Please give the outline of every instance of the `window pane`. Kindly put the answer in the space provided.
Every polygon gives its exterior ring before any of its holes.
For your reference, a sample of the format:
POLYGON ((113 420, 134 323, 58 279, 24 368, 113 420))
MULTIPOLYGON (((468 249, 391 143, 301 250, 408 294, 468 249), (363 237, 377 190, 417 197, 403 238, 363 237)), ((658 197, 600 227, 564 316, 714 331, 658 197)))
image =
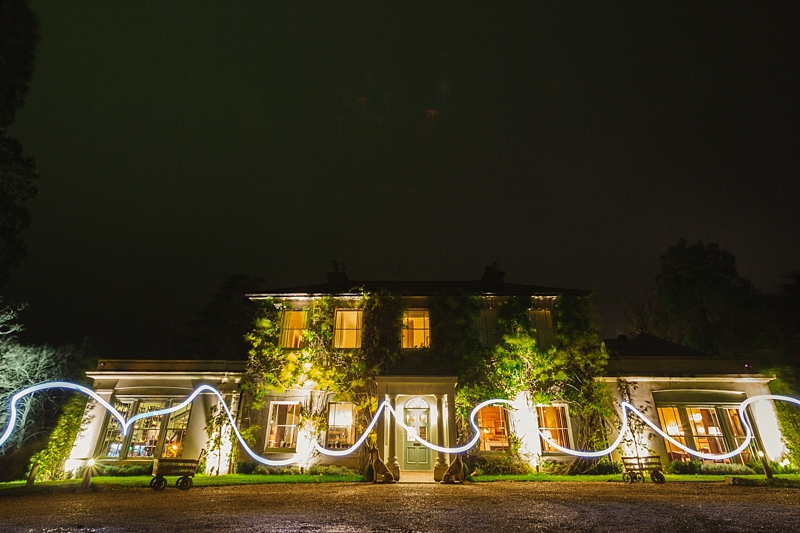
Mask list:
POLYGON ((701 452, 715 454, 723 454, 728 451, 720 424, 715 409, 711 408, 687 408, 687 413, 692 430, 696 450, 701 452))
POLYGON ((272 403, 271 408, 269 432, 267 446, 269 448, 292 448, 296 447, 297 432, 297 426, 299 419, 299 403, 272 403))
POLYGON ((354 404, 350 403, 329 403, 329 417, 326 444, 327 448, 346 448, 354 443, 354 404))
POLYGON ((178 458, 182 456, 183 449, 189 417, 191 410, 191 403, 180 410, 170 414, 166 434, 166 439, 162 454, 162 457, 173 457, 178 458))
POLYGON ((427 309, 414 309, 405 311, 403 321, 404 329, 402 339, 402 348, 424 348, 430 346, 429 325, 429 315, 427 309))
MULTIPOLYGON (((566 416, 566 408, 562 406, 538 406, 537 411, 540 431, 547 437, 557 444, 563 447, 569 447, 569 440, 566 416)), ((556 453, 560 452, 544 439, 540 439, 542 446, 542 451, 546 453, 556 453)))
POLYGON ((477 413, 477 419, 480 435, 480 451, 503 451, 509 449, 508 430, 505 410, 499 406, 485 406, 477 413))
MULTIPOLYGON (((131 434, 131 439, 128 449, 127 457, 152 457, 156 456, 156 449, 158 445, 163 415, 158 415, 137 420, 134 424, 131 434)), ((163 409, 166 405, 166 401, 162 400, 156 401, 140 401, 138 407, 136 414, 148 413, 163 409)))
POLYGON ((304 345, 303 330, 305 326, 306 311, 290 310, 285 310, 283 316, 281 336, 281 347, 288 348, 302 348, 304 345))
MULTIPOLYGON (((682 444, 686 445, 685 431, 684 431, 679 412, 677 407, 660 407, 657 409, 662 429, 671 437, 682 444)), ((669 459, 669 461, 679 460, 687 462, 690 458, 689 454, 685 452, 670 442, 665 439, 665 444, 669 459)))
POLYGON ((537 342, 537 346, 541 349, 547 349, 555 345, 555 331, 553 325, 551 311, 548 309, 530 309, 528 312, 528 317, 537 342))
POLYGON ((336 310, 335 321, 335 327, 334 348, 360 348, 361 344, 361 334, 362 314, 362 310, 347 310, 342 309, 336 310))
POLYGON ((499 327, 497 313, 497 309, 481 309, 478 318, 477 326, 479 335, 481 342, 484 346, 491 347, 499 344, 500 339, 499 332, 499 327))
MULTIPOLYGON (((738 409, 729 408, 725 410, 726 419, 734 441, 734 448, 739 447, 746 439, 746 434, 739 415, 738 409)), ((753 445, 751 443, 738 457, 743 464, 754 460, 753 445)))
MULTIPOLYGON (((106 457, 122 458, 124 439, 121 426, 116 417, 109 415, 103 443, 101 450, 100 455, 106 457)), ((131 401, 122 402, 124 401, 114 400, 114 408, 121 413, 127 421, 133 402, 131 401)))

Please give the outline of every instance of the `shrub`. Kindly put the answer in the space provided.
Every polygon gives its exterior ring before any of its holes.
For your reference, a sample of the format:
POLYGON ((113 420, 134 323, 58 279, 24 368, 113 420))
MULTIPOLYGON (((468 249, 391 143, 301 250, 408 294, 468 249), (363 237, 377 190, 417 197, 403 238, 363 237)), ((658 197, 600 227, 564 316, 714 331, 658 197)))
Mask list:
POLYGON ((248 461, 240 460, 236 462, 235 469, 236 473, 245 474, 252 474, 255 470, 259 464, 248 461))
POLYGON ((760 469, 760 464, 758 470, 754 469, 751 465, 747 465, 732 463, 704 463, 694 458, 691 462, 674 461, 669 464, 667 471, 674 474, 695 474, 718 475, 749 475, 756 474, 760 469))
MULTIPOLYGON (((109 476, 116 477, 135 476, 152 475, 153 467, 153 463, 145 464, 110 465, 95 464, 93 467, 93 475, 100 476, 109 476)), ((86 467, 82 467, 76 474, 77 478, 81 478, 86 467)))
POLYGON ((700 470, 700 474, 719 475, 751 475, 756 473, 754 470, 746 465, 730 463, 702 463, 700 470))
POLYGON ((517 454, 499 454, 497 455, 479 455, 471 457, 472 469, 476 475, 523 475, 532 473, 532 467, 517 454))
POLYGON ((281 467, 273 466, 268 466, 259 464, 255 468, 252 473, 259 475, 298 475, 302 473, 300 467, 294 466, 285 466, 281 467))
POLYGON ((679 474, 699 474, 702 463, 698 460, 694 459, 688 462, 685 462, 677 460, 670 462, 667 469, 668 473, 679 474))
POLYGON ((620 462, 611 462, 608 458, 604 457, 595 462, 596 463, 583 474, 592 475, 621 474, 624 470, 624 465, 620 462))
POLYGON ((313 475, 345 476, 360 476, 361 474, 357 471, 351 468, 335 465, 313 465, 308 468, 306 473, 313 475))

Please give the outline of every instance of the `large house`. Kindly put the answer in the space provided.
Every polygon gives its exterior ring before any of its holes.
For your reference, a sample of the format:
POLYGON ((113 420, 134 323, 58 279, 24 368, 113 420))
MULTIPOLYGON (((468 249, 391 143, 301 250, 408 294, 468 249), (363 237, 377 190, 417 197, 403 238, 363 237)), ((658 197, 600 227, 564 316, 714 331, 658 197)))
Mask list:
MULTIPOLYGON (((394 408, 398 418, 383 413, 371 436, 381 456, 399 479, 408 471, 439 480, 453 457, 420 444, 416 436, 440 447, 453 448, 473 437, 463 410, 459 411, 459 393, 473 376, 460 351, 491 354, 508 330, 503 311, 513 306, 537 349, 545 353, 558 345, 558 307, 564 298, 584 299, 586 292, 509 283, 496 265, 487 268, 481 280, 461 282, 381 281, 350 280, 341 265, 335 265, 327 283, 273 290, 248 296, 263 309, 252 338, 254 345, 249 378, 257 383, 258 397, 239 393, 246 371, 244 363, 219 361, 100 361, 97 371, 89 372, 96 391, 128 417, 178 404, 201 383, 220 388, 248 436, 249 447, 260 457, 305 466, 317 462, 356 466, 359 456, 345 453, 360 437, 382 401, 394 408)), ((734 409, 744 398, 768 393, 768 377, 757 374, 746 361, 714 359, 644 334, 632 340, 619 338, 606 342, 609 356, 607 372, 596 380, 608 384, 617 403, 626 400, 642 410, 667 433, 694 450, 716 453, 733 449, 745 436, 734 409)), ((230 430, 211 422, 220 411, 217 397, 206 393, 181 411, 137 421, 125 436, 118 422, 92 401, 68 466, 75 467, 91 458, 102 463, 146 463, 157 457, 196 457, 203 448, 211 451, 205 470, 222 474, 231 470, 230 430)), ((479 437, 474 449, 480 454, 520 453, 535 465, 545 461, 565 461, 571 457, 557 448, 575 448, 578 429, 567 402, 536 402, 530 391, 519 391, 508 404, 486 405, 476 415, 479 437)), ((757 430, 755 443, 739 456, 725 460, 747 462, 760 450, 776 461, 785 451, 772 402, 756 402, 750 410, 757 430)), ((690 455, 635 423, 616 455, 661 455, 663 462, 688 459, 690 455)), ((619 420, 610 420, 610 427, 619 427, 619 420)))

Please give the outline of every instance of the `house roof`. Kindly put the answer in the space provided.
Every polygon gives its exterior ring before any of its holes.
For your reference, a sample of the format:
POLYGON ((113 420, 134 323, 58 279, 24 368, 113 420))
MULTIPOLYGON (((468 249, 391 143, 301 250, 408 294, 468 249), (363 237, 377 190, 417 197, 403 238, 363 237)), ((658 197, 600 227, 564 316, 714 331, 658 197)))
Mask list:
POLYGON ((588 291, 503 282, 504 273, 495 266, 487 266, 482 279, 469 281, 354 280, 350 280, 344 270, 336 270, 336 264, 333 272, 329 272, 327 283, 273 289, 248 295, 252 299, 271 297, 312 296, 333 295, 345 296, 359 295, 365 292, 375 292, 386 291, 403 296, 429 296, 451 292, 459 292, 480 295, 515 296, 552 296, 567 295, 582 296, 589 295, 588 291))
POLYGON ((615 339, 607 339, 604 341, 610 357, 672 357, 703 358, 710 357, 706 353, 689 348, 685 346, 662 339, 646 333, 641 333, 631 340, 623 334, 615 339))
POLYGON ((683 376, 742 375, 752 375, 758 372, 757 361, 746 358, 714 356, 641 332, 635 339, 629 339, 624 335, 614 339, 604 340, 609 356, 607 376, 670 376, 679 377, 683 376))

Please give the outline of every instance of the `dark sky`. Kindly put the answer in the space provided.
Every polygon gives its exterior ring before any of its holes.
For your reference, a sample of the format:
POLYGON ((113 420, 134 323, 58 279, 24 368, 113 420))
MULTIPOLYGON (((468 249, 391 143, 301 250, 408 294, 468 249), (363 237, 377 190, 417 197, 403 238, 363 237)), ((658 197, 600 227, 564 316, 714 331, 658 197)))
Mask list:
POLYGON ((79 341, 87 335, 104 357, 165 357, 176 334, 209 300, 228 274, 263 277, 268 288, 322 282, 332 259, 346 262, 351 279, 478 279, 485 265, 498 260, 512 282, 596 290, 606 336, 619 332, 620 300, 643 291, 657 271, 659 255, 681 238, 718 243, 737 257, 740 273, 770 293, 800 261, 800 6, 795 2, 576 3, 424 2, 127 2, 33 1, 41 36, 30 94, 11 131, 38 162, 40 195, 31 207, 34 224, 23 234, 30 252, 5 289, 6 298, 31 304, 24 318, 32 334, 51 342, 79 341))

